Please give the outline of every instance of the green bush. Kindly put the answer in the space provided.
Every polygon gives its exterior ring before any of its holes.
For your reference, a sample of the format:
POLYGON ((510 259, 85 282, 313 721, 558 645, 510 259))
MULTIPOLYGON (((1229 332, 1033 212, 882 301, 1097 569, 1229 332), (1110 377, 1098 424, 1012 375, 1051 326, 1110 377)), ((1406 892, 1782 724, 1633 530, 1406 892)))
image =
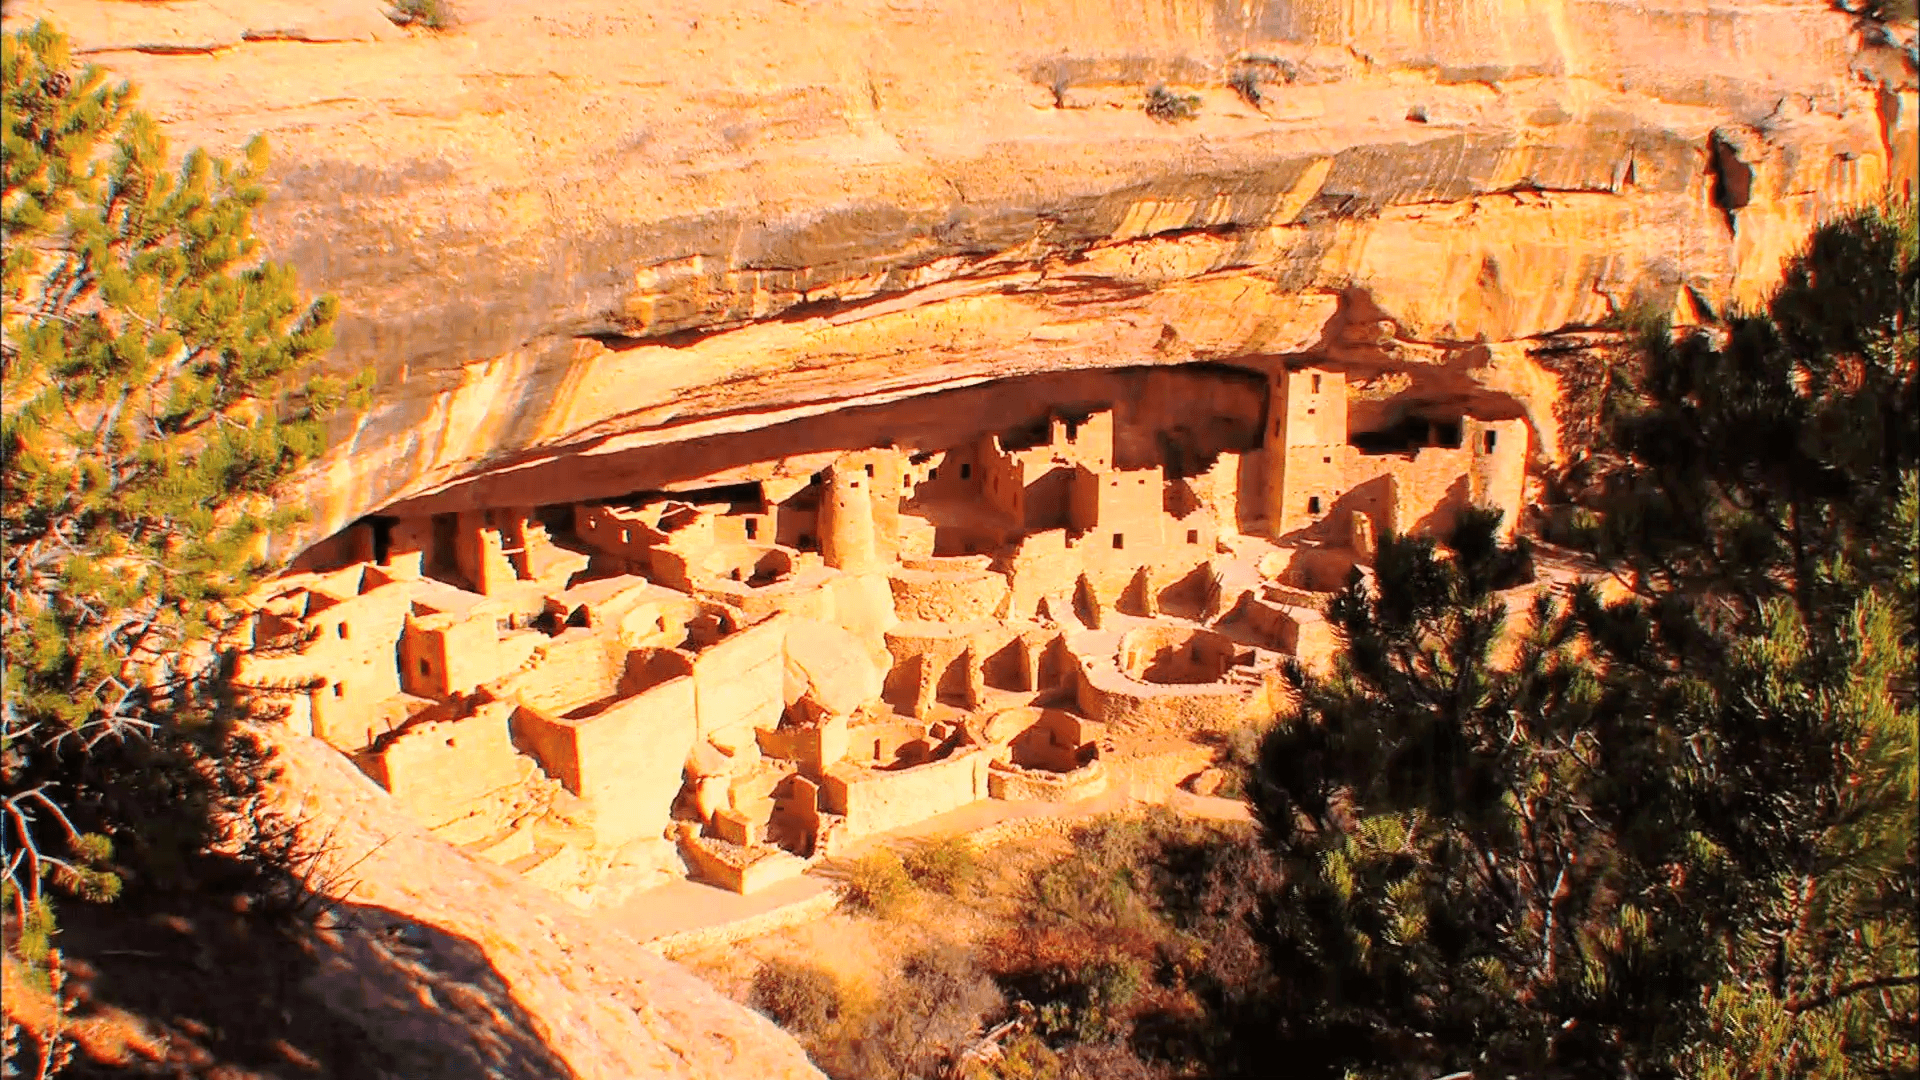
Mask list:
POLYGON ((1163 122, 1177 122, 1193 119, 1197 114, 1201 99, 1196 95, 1181 95, 1173 93, 1163 84, 1155 86, 1148 91, 1144 107, 1149 116, 1163 122))
POLYGON ((855 912, 881 917, 891 913, 912 891, 913 883, 901 858, 891 850, 879 850, 854 861, 848 867, 841 894, 841 905, 855 912))
POLYGON ((930 839, 915 846, 904 858, 903 867, 913 883, 919 887, 951 895, 956 894, 979 877, 981 869, 979 854, 970 840, 963 836, 954 835, 930 839))
POLYGON ((440 31, 449 29, 454 25, 455 19, 451 5, 444 0, 397 0, 388 17, 399 26, 418 26, 429 30, 440 31))
POLYGON ((839 982, 828 972, 812 965, 777 958, 763 963, 753 977, 749 1001, 752 1006, 786 1029, 807 1034, 823 1033, 845 1011, 845 998, 839 982))

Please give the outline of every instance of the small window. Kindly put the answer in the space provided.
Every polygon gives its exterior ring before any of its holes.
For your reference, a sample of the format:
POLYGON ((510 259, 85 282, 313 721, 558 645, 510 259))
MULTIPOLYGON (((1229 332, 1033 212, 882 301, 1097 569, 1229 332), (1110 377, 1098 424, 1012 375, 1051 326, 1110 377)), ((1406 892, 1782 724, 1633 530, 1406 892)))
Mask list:
POLYGON ((1321 512, 1321 499, 1317 497, 1310 497, 1308 501, 1308 512, 1311 514, 1317 514, 1321 512))
POLYGON ((622 529, 620 536, 621 542, 626 543, 631 542, 631 535, 630 530, 622 529))
POLYGON ((1112 547, 1116 550, 1120 550, 1124 548, 1124 537, 1122 533, 1115 532, 1112 538, 1112 547))
POLYGON ((971 464, 962 464, 960 467, 960 475, 961 479, 969 479, 971 475, 971 464))
POLYGON ((757 539, 758 521, 751 519, 747 519, 744 524, 746 537, 749 541, 757 539))
POLYGON ((852 481, 850 484, 851 489, 856 490, 860 488, 860 481, 852 481))
POLYGON ((1496 431, 1489 430, 1484 433, 1484 451, 1490 453, 1494 451, 1496 443, 1496 431))
POLYGON ((340 698, 344 696, 344 684, 337 682, 332 687, 333 697, 340 698))
POLYGON ((927 475, 927 479, 930 481, 937 479, 938 473, 937 467, 929 469, 927 475))
POLYGON ((336 633, 339 638, 344 639, 349 637, 347 625, 343 622, 336 625, 336 633))
POLYGON ((1322 388, 1322 377, 1319 373, 1311 376, 1311 392, 1317 394, 1321 392, 1322 388))
POLYGON ((1187 530, 1187 543, 1191 545, 1199 543, 1199 530, 1187 530))
POLYGON ((813 551, 816 545, 814 537, 810 534, 801 534, 797 539, 796 546, 799 550, 806 551, 813 551))
POLYGON ((872 463, 865 466, 865 472, 868 477, 873 477, 875 474, 875 467, 872 463))
POLYGON ((1331 456, 1323 456, 1323 463, 1331 463, 1331 456))
POLYGON ((426 676, 431 674, 431 666, 429 661, 423 658, 418 661, 418 665, 419 671, 422 676, 426 676))
POLYGON ((1316 415, 1317 410, 1313 408, 1310 408, 1306 410, 1308 415, 1316 415))

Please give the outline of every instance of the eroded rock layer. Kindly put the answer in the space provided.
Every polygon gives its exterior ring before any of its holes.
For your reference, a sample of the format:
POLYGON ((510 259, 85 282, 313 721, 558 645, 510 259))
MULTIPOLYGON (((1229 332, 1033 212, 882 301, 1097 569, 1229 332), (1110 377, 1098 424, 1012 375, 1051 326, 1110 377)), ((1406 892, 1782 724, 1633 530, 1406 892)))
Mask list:
MULTIPOLYGON (((94 59, 135 80, 177 145, 229 150, 260 131, 276 146, 276 195, 259 222, 268 250, 344 301, 336 364, 378 370, 377 404, 306 483, 317 514, 296 548, 370 511, 415 498, 484 499, 490 473, 591 460, 1029 373, 1310 354, 1372 368, 1484 374, 1537 339, 1643 302, 1688 316, 1757 298, 1809 223, 1913 175, 1914 75, 1906 46, 1820 2, 1537 0, 970 3, 965 0, 739 0, 717 5, 618 6, 603 0, 462 0, 458 27, 442 35, 393 27, 373 2, 130 5, 89 0, 28 0, 8 7, 8 23, 51 12, 94 59), (1160 123, 1140 107, 1155 83, 1198 100, 1191 122, 1160 123)), ((1536 381, 1513 387, 1550 454, 1536 381)))

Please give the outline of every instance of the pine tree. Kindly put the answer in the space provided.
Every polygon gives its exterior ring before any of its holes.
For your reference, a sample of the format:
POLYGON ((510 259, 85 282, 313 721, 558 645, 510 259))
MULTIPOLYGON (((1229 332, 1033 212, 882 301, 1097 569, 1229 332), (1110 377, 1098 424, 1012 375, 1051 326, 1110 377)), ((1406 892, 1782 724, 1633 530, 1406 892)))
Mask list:
POLYGON ((1614 373, 1579 535, 1636 590, 1611 607, 1583 588, 1566 603, 1538 596, 1511 657, 1494 661, 1506 612, 1492 592, 1520 557, 1495 548, 1484 519, 1469 514, 1444 555, 1429 542, 1383 538, 1374 582, 1356 576, 1327 612, 1347 648, 1330 678, 1292 671, 1299 705, 1264 741, 1252 788, 1267 840, 1286 873, 1259 930, 1269 962, 1268 1038, 1238 1047, 1315 1063, 1323 1075, 1432 1076, 1455 1069, 1486 1076, 1899 1077, 1920 1066, 1920 869, 1916 869, 1915 536, 1920 530, 1920 414, 1916 380, 1920 293, 1913 218, 1898 208, 1860 211, 1816 232, 1765 310, 1685 334, 1648 326, 1636 362, 1614 373))
POLYGON ((1907 1076, 1920 1067, 1920 792, 1916 787, 1915 648, 1920 632, 1920 230, 1908 205, 1858 211, 1816 231, 1763 312, 1735 315, 1722 327, 1676 335, 1657 325, 1643 333, 1640 374, 1623 385, 1611 439, 1619 454, 1590 504, 1586 540, 1638 582, 1638 597, 1585 620, 1612 679, 1687 748, 1674 772, 1695 845, 1687 891, 1722 962, 1707 1004, 1713 1036, 1692 1059, 1702 1076, 1907 1076))
POLYGON ((255 139, 237 166, 194 150, 169 171, 165 142, 126 84, 110 85, 96 67, 75 71, 66 39, 43 23, 0 40, 5 132, 0 168, 0 220, 6 234, 0 352, 4 384, 0 586, 4 585, 4 748, 0 761, 8 894, 17 914, 39 901, 45 876, 81 893, 109 896, 119 885, 108 860, 159 842, 149 831, 182 801, 211 798, 195 753, 227 744, 218 643, 236 616, 235 603, 268 572, 262 539, 299 515, 273 498, 278 485, 322 450, 325 419, 364 387, 308 374, 330 346, 333 300, 301 301, 290 268, 258 261, 250 216, 264 196, 265 143, 255 139))
POLYGON ((1252 791, 1267 840, 1286 869, 1265 935, 1274 982, 1290 999, 1278 1012, 1280 1044, 1261 1054, 1316 1052, 1321 1075, 1430 1077, 1458 1070, 1494 1069, 1489 1075, 1647 1075, 1685 1042, 1700 950, 1663 865, 1674 810, 1670 793, 1642 780, 1661 735, 1628 711, 1590 667, 1575 606, 1542 593, 1534 599, 1507 663, 1494 662, 1509 616, 1497 588, 1524 572, 1524 553, 1494 543, 1498 513, 1467 514, 1443 551, 1428 539, 1383 538, 1371 584, 1356 575, 1327 611, 1348 646, 1333 675, 1322 680, 1290 668, 1299 708, 1264 741, 1252 791))

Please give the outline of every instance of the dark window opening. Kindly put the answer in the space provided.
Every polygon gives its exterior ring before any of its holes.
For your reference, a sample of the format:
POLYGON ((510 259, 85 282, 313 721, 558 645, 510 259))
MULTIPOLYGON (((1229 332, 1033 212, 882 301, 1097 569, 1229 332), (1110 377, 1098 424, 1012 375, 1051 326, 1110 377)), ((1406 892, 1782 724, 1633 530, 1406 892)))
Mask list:
POLYGON ((937 467, 928 470, 927 479, 930 481, 937 479, 938 473, 937 467))
POLYGON ((393 528, 397 521, 392 517, 376 516, 366 519, 371 530, 374 561, 379 565, 388 566, 391 559, 392 537, 393 528))
POLYGON ((431 674, 431 666, 428 660, 422 658, 418 663, 420 674, 424 676, 431 674))
POLYGON ((757 520, 750 519, 745 521, 744 525, 746 538, 750 541, 757 539, 758 524, 757 520))
POLYGON ((1317 514, 1321 512, 1321 499, 1317 497, 1310 497, 1308 501, 1308 512, 1311 514, 1317 514))
POLYGON ((1311 392, 1317 394, 1321 392, 1322 388, 1322 377, 1319 373, 1311 376, 1311 392))
POLYGON ((336 682, 332 687, 333 695, 337 698, 344 697, 344 684, 336 682))
POLYGON ((1423 447, 1459 448, 1461 444, 1461 424, 1456 420, 1435 420, 1411 414, 1385 430, 1351 432, 1348 443, 1366 453, 1412 453, 1423 447))
POLYGON ((1117 550, 1124 549, 1124 538, 1122 533, 1114 533, 1112 539, 1112 547, 1117 550))
POLYGON ((1310 408, 1306 411, 1308 415, 1316 415, 1317 410, 1313 408, 1310 408))
POLYGON ((969 479, 971 475, 971 464, 962 464, 960 467, 960 479, 969 479))
POLYGON ((867 476, 872 477, 875 475, 875 467, 872 463, 865 466, 865 472, 867 476))
POLYGON ((1187 544, 1197 544, 1199 541, 1199 530, 1187 530, 1187 544))
POLYGON ((825 479, 825 471, 813 473, 810 482, 816 485, 823 483, 825 479))
POLYGON ((1489 430, 1484 433, 1484 451, 1490 453, 1494 451, 1496 443, 1496 431, 1489 430))
POLYGON ((815 538, 810 534, 801 534, 797 539, 796 546, 799 550, 806 551, 813 551, 816 546, 815 538))
POLYGON ((336 631, 339 638, 344 639, 349 637, 347 625, 344 622, 336 625, 336 631))

